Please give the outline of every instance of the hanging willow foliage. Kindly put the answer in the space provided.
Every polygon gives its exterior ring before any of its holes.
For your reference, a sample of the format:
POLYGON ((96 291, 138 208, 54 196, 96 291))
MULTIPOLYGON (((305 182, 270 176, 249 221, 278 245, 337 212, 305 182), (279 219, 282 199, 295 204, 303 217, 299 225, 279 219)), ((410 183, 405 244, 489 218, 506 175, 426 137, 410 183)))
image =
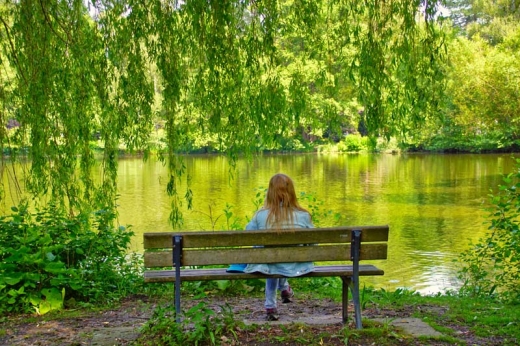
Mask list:
POLYGON ((166 190, 172 197, 172 222, 175 226, 181 220, 180 207, 184 201, 191 203, 189 184, 184 194, 178 190, 182 179, 191 179, 178 152, 194 132, 213 135, 232 160, 240 153, 251 153, 261 143, 275 143, 293 128, 339 123, 341 96, 347 89, 363 108, 371 134, 388 136, 408 131, 434 112, 442 87, 443 36, 434 18, 437 2, 401 0, 373 1, 345 0, 90 0, 6 0, 0 7, 1 32, 0 131, 3 170, 8 158, 16 158, 21 150, 28 149, 31 166, 26 178, 28 191, 34 196, 45 196, 74 212, 96 208, 115 208, 118 149, 122 146, 148 154, 148 139, 157 116, 165 122, 168 150, 162 154, 171 174, 166 190), (89 144, 98 135, 104 144, 101 181, 96 184, 92 178, 94 155, 89 144), (154 99, 159 94, 161 102, 158 114, 153 113, 154 99), (159 81, 150 75, 152 68, 158 71, 159 81), (7 123, 17 124, 7 132, 7 123))

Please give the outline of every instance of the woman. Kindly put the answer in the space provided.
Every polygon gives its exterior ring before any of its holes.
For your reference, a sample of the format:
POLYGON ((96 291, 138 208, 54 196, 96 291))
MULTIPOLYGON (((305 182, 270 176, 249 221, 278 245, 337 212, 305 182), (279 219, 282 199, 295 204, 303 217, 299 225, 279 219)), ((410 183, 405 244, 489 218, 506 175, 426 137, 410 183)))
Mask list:
MULTIPOLYGON (((246 226, 246 230, 283 229, 306 228, 313 228, 310 213, 299 205, 297 199, 293 182, 286 174, 276 174, 270 180, 263 208, 256 212, 252 219, 246 226)), ((276 295, 278 289, 281 292, 282 303, 289 303, 294 294, 288 283, 286 278, 266 279, 265 298, 265 304, 267 319, 272 321, 278 319, 276 295)), ((312 262, 294 263, 256 264, 248 264, 243 271, 247 273, 256 272, 261 272, 267 274, 279 274, 288 277, 300 276, 313 270, 314 266, 312 262)))

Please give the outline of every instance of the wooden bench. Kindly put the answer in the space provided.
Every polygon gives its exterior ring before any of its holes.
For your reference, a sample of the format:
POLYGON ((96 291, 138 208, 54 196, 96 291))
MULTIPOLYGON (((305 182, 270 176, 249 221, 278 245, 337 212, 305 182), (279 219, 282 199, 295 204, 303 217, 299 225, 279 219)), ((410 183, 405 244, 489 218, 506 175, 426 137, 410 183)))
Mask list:
POLYGON ((218 231, 167 233, 144 233, 144 259, 145 269, 144 276, 145 282, 174 282, 176 317, 179 323, 181 311, 180 291, 181 281, 232 280, 237 280, 257 278, 262 279, 281 276, 258 273, 227 273, 226 268, 203 268, 203 266, 226 265, 234 263, 269 263, 314 261, 315 271, 299 277, 340 277, 342 281, 342 319, 345 324, 348 318, 348 287, 351 290, 355 313, 356 328, 361 329, 361 307, 359 293, 359 276, 383 275, 384 271, 372 265, 359 265, 362 260, 381 260, 387 258, 388 226, 364 226, 360 227, 345 227, 301 229, 278 231, 273 230, 251 231, 218 231), (298 246, 302 244, 310 244, 313 246, 298 246))

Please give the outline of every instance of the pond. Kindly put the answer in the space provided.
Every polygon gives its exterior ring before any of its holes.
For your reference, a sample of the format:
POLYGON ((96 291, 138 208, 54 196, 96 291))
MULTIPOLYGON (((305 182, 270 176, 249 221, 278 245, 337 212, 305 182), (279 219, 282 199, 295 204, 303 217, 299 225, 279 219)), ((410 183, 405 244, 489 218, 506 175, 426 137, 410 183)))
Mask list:
MULTIPOLYGON (((325 154, 287 154, 283 155, 263 155, 249 160, 239 160, 231 179, 227 159, 220 156, 186 156, 194 200, 192 211, 185 211, 184 230, 226 229, 225 205, 231 206, 231 221, 238 217, 238 224, 245 226, 247 218, 253 216, 257 192, 263 193, 271 176, 279 171, 293 177, 298 194, 302 192, 317 198, 313 205, 321 212, 329 211, 340 215, 340 219, 333 217, 319 217, 319 226, 348 225, 390 225, 390 235, 388 260, 376 264, 386 270, 383 277, 363 278, 361 284, 388 289, 409 288, 424 293, 432 293, 459 287, 456 276, 458 266, 454 261, 459 253, 470 247, 470 241, 476 241, 485 234, 487 227, 486 221, 489 191, 502 183, 501 174, 511 172, 515 166, 510 154, 355 154, 325 154)), ((160 163, 132 158, 120 161, 120 223, 131 224, 136 234, 134 250, 141 251, 142 232, 168 231, 169 199, 165 194, 166 170, 160 163)))
MULTIPOLYGON (((511 154, 280 154, 258 156, 250 160, 240 159, 232 172, 225 157, 210 155, 192 155, 184 157, 194 198, 192 210, 184 210, 184 230, 219 230, 229 228, 224 210, 228 208, 229 221, 243 228, 256 209, 257 194, 263 195, 271 176, 279 171, 293 177, 298 192, 317 199, 310 206, 318 208, 319 214, 315 219, 319 226, 349 225, 353 226, 389 224, 390 230, 388 260, 374 263, 386 271, 383 277, 361 278, 361 285, 388 289, 407 288, 424 293, 434 293, 458 287, 457 275, 458 265, 454 261, 460 252, 470 247, 470 241, 476 241, 487 232, 485 207, 489 205, 488 193, 502 183, 501 174, 513 172, 514 162, 511 154), (330 212, 330 216, 321 215, 330 212)), ((142 251, 142 233, 147 232, 163 232, 173 230, 168 223, 170 200, 166 194, 167 170, 162 164, 153 160, 144 161, 139 158, 120 159, 119 174, 119 223, 131 226, 136 235, 131 246, 133 251, 142 251)), ((308 200, 302 199, 302 206, 308 206, 308 200)))

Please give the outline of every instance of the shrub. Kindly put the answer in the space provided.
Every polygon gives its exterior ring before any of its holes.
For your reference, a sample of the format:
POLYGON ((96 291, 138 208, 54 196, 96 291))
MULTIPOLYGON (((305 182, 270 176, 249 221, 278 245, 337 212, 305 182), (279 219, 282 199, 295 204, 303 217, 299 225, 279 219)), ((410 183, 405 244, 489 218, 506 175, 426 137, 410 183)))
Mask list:
POLYGON ((363 144, 363 138, 359 135, 349 134, 339 143, 338 144, 338 151, 343 152, 358 152, 366 148, 363 144))
POLYGON ((501 185, 497 194, 490 196, 492 206, 489 210, 489 231, 487 235, 462 254, 460 259, 464 265, 458 276, 463 280, 462 293, 477 295, 497 295, 509 301, 520 301, 520 295, 520 184, 520 159, 516 160, 517 168, 516 173, 512 173, 502 177, 506 185, 501 185))
POLYGON ((65 301, 97 303, 113 300, 125 295, 140 282, 139 268, 141 260, 135 255, 128 257, 127 251, 133 232, 123 227, 113 228, 110 223, 114 218, 114 214, 102 210, 89 215, 67 216, 64 211, 52 205, 32 214, 28 211, 27 204, 22 204, 18 208, 13 207, 11 216, 0 216, 0 312, 28 312, 34 309, 41 314, 51 310, 61 308, 65 301))

